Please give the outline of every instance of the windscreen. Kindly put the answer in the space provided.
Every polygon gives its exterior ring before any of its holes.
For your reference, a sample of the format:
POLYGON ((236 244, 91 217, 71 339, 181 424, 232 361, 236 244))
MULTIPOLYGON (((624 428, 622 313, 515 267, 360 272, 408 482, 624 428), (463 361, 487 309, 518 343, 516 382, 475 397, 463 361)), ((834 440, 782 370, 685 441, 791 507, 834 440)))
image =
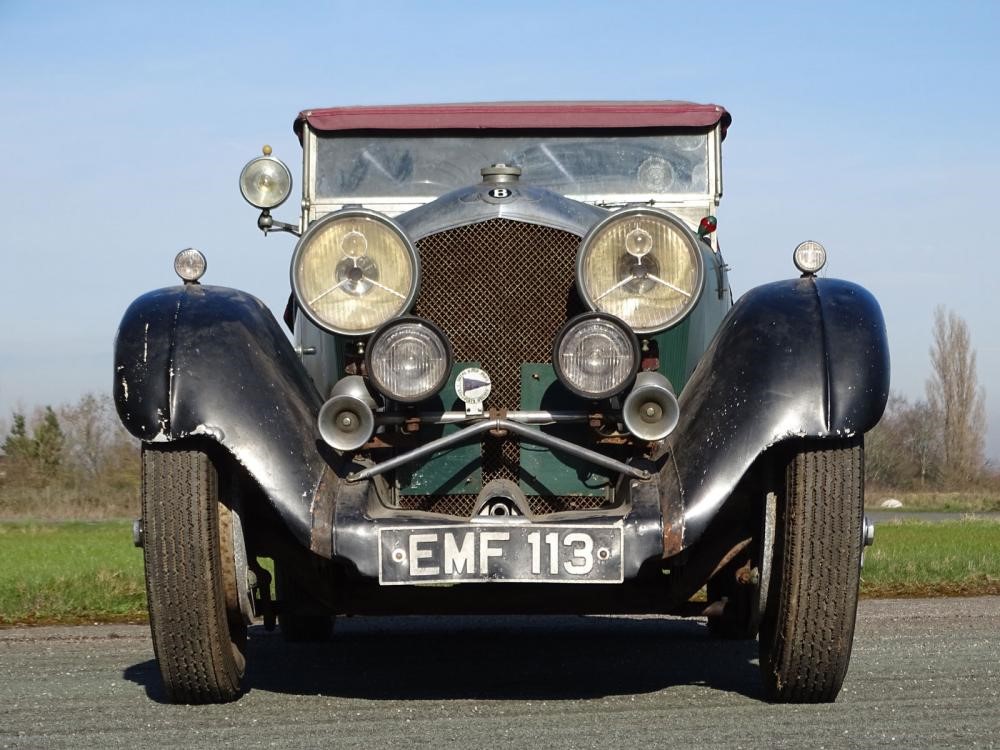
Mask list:
POLYGON ((481 181, 480 168, 495 163, 513 164, 522 168, 522 180, 567 195, 650 194, 708 194, 709 140, 707 134, 610 135, 590 136, 416 136, 411 133, 400 135, 323 135, 317 138, 315 199, 322 200, 380 197, 434 196, 481 181))

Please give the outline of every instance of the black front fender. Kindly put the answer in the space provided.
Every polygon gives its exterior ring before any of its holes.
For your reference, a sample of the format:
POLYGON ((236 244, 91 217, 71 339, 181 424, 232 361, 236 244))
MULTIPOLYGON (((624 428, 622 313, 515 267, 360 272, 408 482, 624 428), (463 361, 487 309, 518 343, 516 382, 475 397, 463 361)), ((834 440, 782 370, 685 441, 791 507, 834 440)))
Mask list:
POLYGON ((310 505, 327 467, 314 425, 322 400, 274 317, 257 298, 234 289, 191 284, 152 291, 136 299, 125 312, 115 342, 114 397, 119 416, 130 433, 144 442, 167 442, 198 435, 217 440, 243 465, 259 484, 297 540, 309 547, 311 524, 310 505))
POLYGON ((687 546, 694 543, 758 456, 775 443, 799 437, 840 438, 862 434, 876 425, 884 410, 889 388, 889 356, 883 315, 874 297, 862 287, 844 280, 805 278, 771 283, 751 290, 733 306, 680 396, 680 422, 668 441, 659 478, 663 497, 681 497, 684 518, 675 518, 672 533, 687 546))

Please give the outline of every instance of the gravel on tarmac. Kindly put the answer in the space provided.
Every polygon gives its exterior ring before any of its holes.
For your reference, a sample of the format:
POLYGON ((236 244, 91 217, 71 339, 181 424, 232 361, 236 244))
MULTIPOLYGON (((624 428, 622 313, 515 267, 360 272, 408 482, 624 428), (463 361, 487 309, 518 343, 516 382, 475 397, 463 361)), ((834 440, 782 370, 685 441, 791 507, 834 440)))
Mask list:
POLYGON ((0 747, 104 748, 337 747, 575 748, 684 747, 991 747, 1000 743, 1000 596, 968 599, 868 600, 861 602, 851 670, 837 703, 825 705, 773 705, 762 701, 755 642, 721 642, 708 639, 704 621, 651 617, 478 617, 354 618, 339 620, 332 643, 315 646, 284 643, 279 634, 252 628, 248 656, 247 692, 237 703, 209 706, 165 705, 147 627, 128 625, 0 629, 0 747))

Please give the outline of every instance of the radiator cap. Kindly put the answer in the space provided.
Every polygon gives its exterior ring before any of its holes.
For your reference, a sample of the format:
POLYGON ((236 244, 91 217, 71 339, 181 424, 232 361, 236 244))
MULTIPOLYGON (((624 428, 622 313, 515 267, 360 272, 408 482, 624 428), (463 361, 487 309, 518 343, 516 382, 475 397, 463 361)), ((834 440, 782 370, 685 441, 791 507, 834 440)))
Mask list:
POLYGON ((480 172, 483 178, 483 183, 513 183, 517 182, 522 171, 518 166, 501 163, 496 163, 481 169, 480 172))

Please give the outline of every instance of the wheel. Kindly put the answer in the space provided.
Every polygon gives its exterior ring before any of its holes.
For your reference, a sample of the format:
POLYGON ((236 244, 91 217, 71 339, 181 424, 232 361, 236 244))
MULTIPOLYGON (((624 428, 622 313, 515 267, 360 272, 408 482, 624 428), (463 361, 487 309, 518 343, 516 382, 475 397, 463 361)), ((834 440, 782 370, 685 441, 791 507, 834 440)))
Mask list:
POLYGON ((863 507, 863 444, 861 438, 803 444, 791 457, 785 470, 784 487, 777 504, 776 533, 770 591, 760 631, 760 667, 767 697, 778 702, 833 702, 839 692, 848 669, 856 617, 862 545, 863 507))
POLYGON ((294 578, 286 574, 281 564, 275 563, 275 576, 276 598, 280 604, 278 623, 285 641, 303 643, 329 641, 332 635, 334 620, 330 615, 313 613, 307 611, 316 606, 311 603, 311 599, 294 578))
POLYGON ((168 699, 175 703, 197 704, 232 701, 239 696, 245 667, 246 624, 239 607, 232 513, 220 500, 220 478, 217 466, 206 452, 173 446, 145 445, 142 451, 142 504, 145 574, 152 641, 168 699))

